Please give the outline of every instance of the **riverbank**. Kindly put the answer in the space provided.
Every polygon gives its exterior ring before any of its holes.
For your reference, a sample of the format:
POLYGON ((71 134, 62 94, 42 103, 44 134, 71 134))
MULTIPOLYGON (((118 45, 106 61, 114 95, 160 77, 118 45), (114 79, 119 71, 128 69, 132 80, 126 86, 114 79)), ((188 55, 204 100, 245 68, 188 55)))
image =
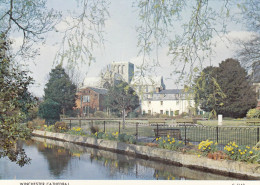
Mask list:
POLYGON ((193 169, 197 169, 205 171, 219 174, 223 175, 246 179, 260 179, 260 168, 256 168, 260 165, 227 160, 215 160, 209 159, 205 157, 199 157, 195 155, 188 154, 184 154, 179 152, 153 147, 137 145, 108 140, 99 139, 88 137, 78 136, 60 133, 56 133, 44 131, 34 130, 32 135, 36 136, 48 138, 56 140, 64 141, 85 146, 87 146, 119 153, 151 160, 163 162, 164 163, 187 167, 193 169))

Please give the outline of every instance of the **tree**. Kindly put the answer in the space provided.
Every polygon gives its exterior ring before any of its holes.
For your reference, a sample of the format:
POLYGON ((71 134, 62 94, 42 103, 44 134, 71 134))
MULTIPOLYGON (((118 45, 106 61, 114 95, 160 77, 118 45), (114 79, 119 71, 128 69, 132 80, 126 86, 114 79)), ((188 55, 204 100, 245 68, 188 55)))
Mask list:
POLYGON ((60 106, 60 113, 67 114, 71 114, 73 109, 74 106, 75 108, 76 90, 76 85, 74 85, 71 81, 69 77, 65 72, 61 65, 57 65, 49 74, 50 78, 44 90, 45 95, 44 96, 44 100, 46 100, 50 99, 59 104, 60 106))
POLYGON ((227 59, 221 62, 217 71, 217 79, 218 83, 221 87, 222 91, 224 92, 226 96, 223 100, 224 104, 223 106, 217 106, 216 110, 218 114, 222 114, 225 116, 237 118, 240 117, 245 117, 248 110, 255 107, 257 102, 256 94, 251 85, 247 76, 247 73, 244 68, 242 68, 240 64, 237 60, 231 59, 227 59))
POLYGON ((59 103, 52 101, 54 100, 48 99, 46 100, 39 105, 39 109, 38 114, 41 118, 45 119, 48 123, 51 123, 56 121, 60 119, 60 109, 61 107, 59 103))
POLYGON ((123 129, 125 126, 125 115, 126 111, 132 111, 138 107, 139 105, 139 99, 135 92, 128 84, 129 83, 123 82, 121 81, 119 84, 112 86, 111 85, 108 91, 106 99, 106 103, 109 108, 114 111, 121 111, 122 113, 123 125, 123 129))
POLYGON ((195 99, 196 107, 198 107, 198 106, 203 110, 207 112, 209 112, 212 114, 209 116, 216 116, 216 107, 219 106, 223 105, 223 102, 220 100, 225 97, 225 95, 222 91, 216 79, 217 77, 217 67, 213 67, 212 66, 204 68, 200 75, 195 80, 195 82, 193 86, 193 90, 195 95, 195 99))
POLYGON ((15 64, 10 55, 9 52, 10 43, 4 34, 0 34, 0 158, 7 156, 10 160, 15 162, 21 166, 25 164, 29 163, 30 160, 25 153, 23 149, 17 147, 17 141, 30 138, 31 131, 21 122, 26 118, 26 112, 32 108, 34 104, 33 100, 30 98, 24 98, 24 95, 27 94, 27 96, 31 97, 28 91, 28 86, 33 82, 31 77, 29 77, 27 71, 21 70, 22 66, 15 64))
POLYGON ((250 84, 247 74, 244 68, 242 68, 240 64, 237 60, 231 59, 227 59, 224 61, 222 61, 219 67, 208 67, 204 69, 201 75, 196 79, 196 83, 194 87, 195 96, 195 100, 198 105, 205 111, 210 112, 217 114, 223 114, 223 116, 238 118, 239 117, 244 117, 249 109, 256 107, 256 94, 253 90, 253 88, 250 84))

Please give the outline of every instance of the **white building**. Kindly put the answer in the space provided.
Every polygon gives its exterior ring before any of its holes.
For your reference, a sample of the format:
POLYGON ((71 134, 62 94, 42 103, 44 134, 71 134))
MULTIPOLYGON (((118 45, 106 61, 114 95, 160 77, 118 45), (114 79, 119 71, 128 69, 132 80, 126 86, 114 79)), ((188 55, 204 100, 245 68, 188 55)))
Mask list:
POLYGON ((142 98, 145 93, 150 93, 154 92, 158 87, 161 90, 165 90, 165 85, 162 76, 158 76, 142 77, 134 76, 133 80, 131 81, 131 85, 138 95, 142 98))
POLYGON ((159 114, 165 114, 171 116, 178 115, 184 113, 184 112, 189 113, 190 109, 195 106, 195 101, 192 99, 190 99, 188 94, 183 92, 183 90, 177 89, 159 90, 159 88, 157 88, 155 92, 151 93, 145 93, 143 97, 143 99, 141 103, 142 114, 151 114, 153 115, 158 113, 159 114))

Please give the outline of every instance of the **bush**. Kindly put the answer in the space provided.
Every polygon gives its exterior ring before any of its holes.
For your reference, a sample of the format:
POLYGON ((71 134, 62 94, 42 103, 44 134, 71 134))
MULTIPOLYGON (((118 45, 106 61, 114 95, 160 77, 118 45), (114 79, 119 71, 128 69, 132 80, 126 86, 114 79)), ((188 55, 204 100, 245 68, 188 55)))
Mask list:
POLYGON ((57 121, 54 126, 55 133, 56 132, 67 132, 69 128, 68 127, 66 123, 65 122, 61 122, 57 121))
POLYGON ((38 107, 33 107, 33 108, 29 110, 27 116, 26 115, 28 121, 29 120, 37 119, 38 113, 38 107))
POLYGON ((27 127, 31 129, 36 129, 43 130, 44 129, 45 121, 46 120, 42 119, 36 118, 38 119, 33 119, 32 121, 28 121, 27 123, 27 127))
POLYGON ((213 153, 217 151, 218 150, 218 146, 217 143, 213 143, 213 141, 205 140, 207 141, 203 141, 199 144, 198 148, 202 153, 204 156, 208 155, 209 153, 213 153))
POLYGON ((260 110, 258 109, 251 109, 247 112, 247 116, 246 114, 247 118, 253 119, 251 118, 259 118, 260 116, 260 110))
POLYGON ((126 135, 124 132, 123 134, 119 134, 118 136, 118 140, 122 142, 125 142, 124 138, 126 135))
POLYGON ((90 129, 91 133, 94 134, 97 132, 99 132, 99 130, 100 130, 98 126, 91 126, 90 129))
POLYGON ((260 152, 257 148, 248 146, 239 146, 234 142, 230 142, 225 146, 224 151, 230 159, 238 161, 248 162, 255 163, 260 163, 259 159, 260 157, 260 152))
POLYGON ((83 131, 80 127, 73 127, 72 129, 68 131, 68 133, 74 135, 79 135, 84 136, 87 134, 84 132, 83 131))
POLYGON ((102 118, 106 118, 107 116, 105 112, 101 111, 97 111, 94 113, 94 117, 102 118))
POLYGON ((156 138, 157 143, 160 148, 163 148, 171 150, 178 150, 184 147, 185 146, 183 142, 182 141, 178 141, 174 139, 176 138, 170 138, 169 134, 167 137, 168 138, 160 138, 162 137, 156 138))

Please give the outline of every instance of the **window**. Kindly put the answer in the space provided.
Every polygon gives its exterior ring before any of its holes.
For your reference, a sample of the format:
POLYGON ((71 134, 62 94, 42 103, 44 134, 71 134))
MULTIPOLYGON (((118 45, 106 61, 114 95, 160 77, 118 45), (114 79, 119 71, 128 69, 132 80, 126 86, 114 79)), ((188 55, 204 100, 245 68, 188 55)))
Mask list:
POLYGON ((148 114, 151 114, 151 110, 148 110, 148 114))
POLYGON ((258 88, 258 99, 260 99, 260 88, 258 88))
POLYGON ((121 74, 124 74, 124 70, 125 66, 123 65, 121 69, 121 74))
POLYGON ((90 102, 90 96, 83 96, 83 102, 90 102))
POLYGON ((170 111, 170 115, 173 116, 173 111, 170 111))
POLYGON ((163 101, 159 102, 162 104, 160 105, 163 105, 163 101))
POLYGON ((169 115, 169 111, 166 111, 166 115, 169 115))
POLYGON ((146 113, 144 109, 143 111, 143 115, 146 113))
POLYGON ((160 114, 163 114, 163 110, 160 110, 160 114))

